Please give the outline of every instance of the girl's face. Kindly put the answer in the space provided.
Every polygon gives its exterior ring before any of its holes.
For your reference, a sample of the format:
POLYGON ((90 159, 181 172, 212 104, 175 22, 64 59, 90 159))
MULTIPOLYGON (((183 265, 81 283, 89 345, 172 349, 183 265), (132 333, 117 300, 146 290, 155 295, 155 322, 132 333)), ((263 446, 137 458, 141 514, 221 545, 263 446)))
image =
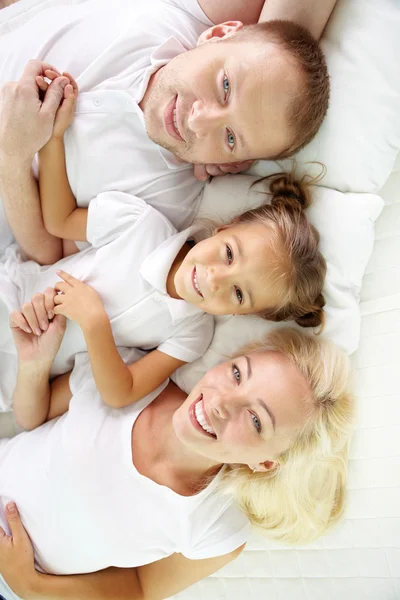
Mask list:
POLYGON ((311 393, 306 381, 295 365, 280 353, 271 351, 254 351, 218 366, 207 373, 176 412, 173 417, 173 427, 178 438, 189 450, 205 457, 216 463, 243 464, 262 470, 265 461, 271 461, 290 446, 302 424, 312 410, 311 401, 311 393))
POLYGON ((266 309, 280 305, 283 293, 283 284, 279 282, 277 271, 277 253, 282 251, 276 244, 274 233, 271 229, 260 223, 243 223, 223 228, 209 238, 195 245, 185 257, 174 278, 175 287, 179 296, 186 301, 199 306, 205 312, 216 315, 258 313, 266 309))

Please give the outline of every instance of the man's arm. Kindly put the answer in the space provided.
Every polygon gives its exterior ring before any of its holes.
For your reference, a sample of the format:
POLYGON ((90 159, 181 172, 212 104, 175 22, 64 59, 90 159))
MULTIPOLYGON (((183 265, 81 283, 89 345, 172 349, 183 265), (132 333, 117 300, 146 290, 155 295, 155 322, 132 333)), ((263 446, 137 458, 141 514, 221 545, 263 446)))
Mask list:
POLYGON ((43 264, 50 264, 62 258, 62 242, 48 233, 45 229, 42 217, 38 189, 32 170, 32 162, 35 155, 50 138, 56 112, 63 97, 63 89, 68 82, 67 78, 59 77, 50 85, 42 103, 35 77, 44 74, 45 69, 53 67, 32 59, 28 64, 19 82, 7 82, 0 90, 0 194, 10 226, 17 241, 28 258, 32 258, 43 264))
POLYGON ((262 21, 277 19, 291 20, 307 28, 318 40, 321 36, 323 31, 336 3, 336 0, 251 0, 218 0, 197 0, 203 10, 212 22, 216 24, 231 20, 241 20, 244 25, 253 24, 262 21))

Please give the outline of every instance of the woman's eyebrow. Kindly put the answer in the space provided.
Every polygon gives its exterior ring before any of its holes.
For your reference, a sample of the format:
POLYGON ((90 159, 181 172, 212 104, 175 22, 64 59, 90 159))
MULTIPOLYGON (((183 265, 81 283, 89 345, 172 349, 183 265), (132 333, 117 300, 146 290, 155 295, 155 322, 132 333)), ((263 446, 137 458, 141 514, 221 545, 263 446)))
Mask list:
MULTIPOLYGON (((263 407, 269 416, 273 426, 274 432, 275 430, 275 424, 276 422, 275 417, 271 410, 270 410, 265 402, 265 401, 260 398, 257 398, 257 402, 263 407)), ((247 367, 247 378, 250 379, 252 375, 252 371, 250 358, 246 355, 243 357, 246 359, 247 367)))

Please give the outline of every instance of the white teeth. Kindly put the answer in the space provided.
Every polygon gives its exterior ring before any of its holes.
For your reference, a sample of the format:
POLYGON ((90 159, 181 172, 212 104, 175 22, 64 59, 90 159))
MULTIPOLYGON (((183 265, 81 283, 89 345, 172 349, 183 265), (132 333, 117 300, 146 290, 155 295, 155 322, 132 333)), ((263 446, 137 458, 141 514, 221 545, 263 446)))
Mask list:
POLYGON ((201 291, 197 282, 197 272, 195 271, 193 278, 194 284, 196 289, 199 293, 200 294, 201 294, 202 296, 201 291))
POLYGON ((202 401, 200 400, 195 406, 195 415, 197 420, 200 425, 206 432, 215 436, 216 435, 214 430, 210 427, 205 418, 204 413, 202 407, 202 401))
POLYGON ((173 112, 173 122, 175 130, 179 133, 177 124, 176 111, 176 107, 173 112))

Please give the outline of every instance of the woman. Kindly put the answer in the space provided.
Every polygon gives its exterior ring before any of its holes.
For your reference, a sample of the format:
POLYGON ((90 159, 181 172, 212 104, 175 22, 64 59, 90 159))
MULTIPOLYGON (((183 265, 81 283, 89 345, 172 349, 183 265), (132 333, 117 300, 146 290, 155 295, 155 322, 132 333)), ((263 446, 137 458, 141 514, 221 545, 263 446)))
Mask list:
MULTIPOLYGON (((336 348, 320 339, 284 329, 271 335, 263 345, 209 371, 188 396, 171 383, 166 383, 156 392, 136 404, 117 411, 102 404, 90 375, 88 356, 79 354, 72 376, 62 376, 49 388, 48 375, 66 325, 59 315, 40 338, 15 330, 14 335, 20 362, 16 395, 52 395, 53 414, 69 412, 33 431, 0 442, 0 525, 7 527, 3 506, 15 500, 34 547, 37 566, 43 571, 57 574, 92 573, 59 578, 34 571, 33 550, 16 517, 9 513, 14 538, 0 532, 0 572, 10 587, 22 598, 105 598, 158 599, 169 597, 227 564, 241 552, 249 535, 250 523, 264 529, 271 537, 288 541, 306 541, 323 533, 342 514, 352 402, 348 389, 349 360, 336 348)), ((0 592, 8 600, 14 597, 4 583, 0 592)), ((139 358, 137 351, 128 351, 124 359, 139 358)))

